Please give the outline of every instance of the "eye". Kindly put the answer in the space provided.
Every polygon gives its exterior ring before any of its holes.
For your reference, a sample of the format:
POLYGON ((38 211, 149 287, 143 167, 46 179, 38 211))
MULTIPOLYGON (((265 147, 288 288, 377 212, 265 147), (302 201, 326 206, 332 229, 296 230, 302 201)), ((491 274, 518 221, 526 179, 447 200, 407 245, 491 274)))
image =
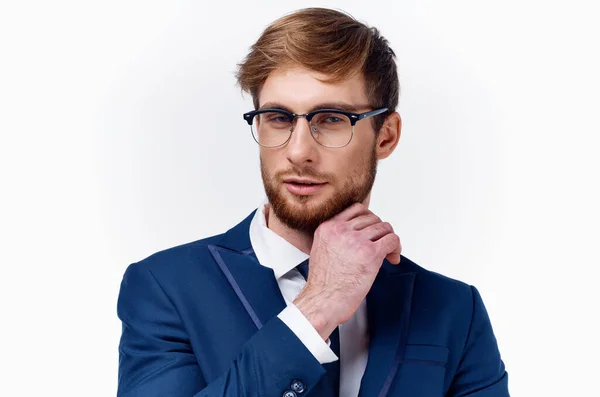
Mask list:
POLYGON ((289 118, 285 115, 281 113, 274 112, 270 112, 268 113, 264 113, 263 116, 266 122, 277 124, 282 124, 286 123, 289 124, 289 118))
POLYGON ((325 126, 331 127, 338 126, 344 126, 351 123, 347 116, 339 113, 327 112, 329 113, 319 113, 315 115, 312 121, 315 125, 324 127, 325 126))

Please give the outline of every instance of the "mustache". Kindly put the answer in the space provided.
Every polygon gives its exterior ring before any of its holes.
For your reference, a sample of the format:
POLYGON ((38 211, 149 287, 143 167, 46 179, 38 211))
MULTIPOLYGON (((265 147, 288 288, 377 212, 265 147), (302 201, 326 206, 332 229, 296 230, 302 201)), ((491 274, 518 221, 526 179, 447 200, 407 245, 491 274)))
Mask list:
POLYGON ((326 180, 329 181, 335 179, 334 175, 328 173, 324 173, 318 172, 313 169, 308 167, 300 169, 301 168, 293 167, 286 170, 281 171, 277 172, 273 175, 273 179, 280 181, 290 177, 308 178, 312 178, 317 179, 322 181, 326 180))

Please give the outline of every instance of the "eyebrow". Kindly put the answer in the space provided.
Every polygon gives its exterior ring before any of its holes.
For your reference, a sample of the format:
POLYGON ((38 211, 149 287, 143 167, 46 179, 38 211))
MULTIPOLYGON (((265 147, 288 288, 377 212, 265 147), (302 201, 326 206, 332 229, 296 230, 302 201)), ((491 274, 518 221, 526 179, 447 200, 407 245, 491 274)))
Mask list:
MULTIPOLYGON (((325 109, 333 109, 346 111, 356 113, 359 108, 369 108, 369 106, 365 106, 357 107, 348 103, 344 102, 326 102, 315 105, 309 109, 308 113, 312 112, 316 110, 325 109)), ((277 102, 269 102, 262 105, 258 110, 267 109, 280 109, 285 110, 291 113, 294 113, 289 107, 277 102)))

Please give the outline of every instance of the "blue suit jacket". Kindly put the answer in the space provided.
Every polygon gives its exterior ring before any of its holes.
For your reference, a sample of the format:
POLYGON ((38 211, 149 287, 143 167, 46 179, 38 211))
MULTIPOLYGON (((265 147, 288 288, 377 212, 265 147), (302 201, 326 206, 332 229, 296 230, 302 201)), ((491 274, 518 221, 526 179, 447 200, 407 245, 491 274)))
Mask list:
MULTIPOLYGON (((324 369, 295 335, 276 315, 286 307, 272 270, 260 265, 252 254, 248 231, 253 213, 226 233, 162 251, 128 267, 122 282, 118 303, 118 313, 123 325, 120 347, 118 396, 128 397, 281 396, 298 379, 306 388, 298 397, 313 396, 311 390, 325 373, 324 369)), ((367 297, 370 344, 367 367, 361 382, 360 397, 381 396, 423 397, 460 396, 483 397, 508 397, 507 377, 489 319, 478 291, 473 287, 421 268, 403 256, 399 266, 385 261, 367 297)))

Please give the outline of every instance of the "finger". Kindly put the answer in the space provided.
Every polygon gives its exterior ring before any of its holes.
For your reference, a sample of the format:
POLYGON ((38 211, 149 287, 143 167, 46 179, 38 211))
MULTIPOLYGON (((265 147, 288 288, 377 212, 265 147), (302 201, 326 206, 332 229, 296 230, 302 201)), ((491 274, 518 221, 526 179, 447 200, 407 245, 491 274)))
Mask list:
POLYGON ((371 212, 363 215, 360 215, 348 221, 350 227, 354 230, 361 230, 376 223, 380 223, 381 219, 376 215, 371 212))
POLYGON ((375 242, 378 250, 383 254, 384 254, 386 259, 388 259, 391 263, 396 264, 400 263, 401 244, 399 236, 394 233, 389 233, 384 236, 375 242))
POLYGON ((391 225, 387 222, 379 222, 369 226, 365 228, 360 231, 361 235, 365 238, 367 238, 372 241, 378 240, 388 234, 393 233, 393 229, 391 225))
POLYGON ((368 212, 368 210, 364 204, 360 203, 354 203, 348 207, 338 214, 332 217, 331 220, 344 222, 354 218, 355 217, 368 212))
POLYGON ((401 260, 401 256, 399 252, 394 252, 387 255, 386 258, 391 264, 397 265, 399 264, 401 260))

